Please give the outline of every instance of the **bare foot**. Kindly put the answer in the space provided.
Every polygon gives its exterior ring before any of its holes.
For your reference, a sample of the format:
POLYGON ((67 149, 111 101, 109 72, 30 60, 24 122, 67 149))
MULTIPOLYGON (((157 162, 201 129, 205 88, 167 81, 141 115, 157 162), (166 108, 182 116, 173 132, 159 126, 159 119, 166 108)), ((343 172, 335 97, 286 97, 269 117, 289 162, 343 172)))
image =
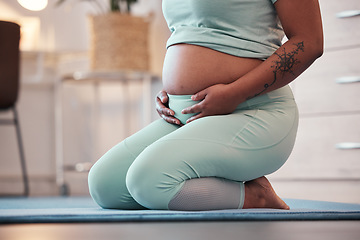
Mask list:
POLYGON ((275 193, 275 192, 267 178, 264 176, 245 183, 245 200, 243 208, 270 208, 290 210, 289 206, 275 193))

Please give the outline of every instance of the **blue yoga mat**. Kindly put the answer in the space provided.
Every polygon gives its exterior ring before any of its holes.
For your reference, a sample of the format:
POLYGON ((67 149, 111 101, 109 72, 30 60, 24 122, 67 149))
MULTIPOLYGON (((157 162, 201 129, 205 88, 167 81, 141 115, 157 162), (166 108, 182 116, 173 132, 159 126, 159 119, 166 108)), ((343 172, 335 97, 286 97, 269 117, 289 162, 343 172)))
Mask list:
POLYGON ((178 211, 156 210, 138 210, 134 211, 102 209, 95 204, 90 197, 40 197, 36 198, 0 198, 0 223, 60 223, 83 222, 126 222, 149 221, 260 221, 283 220, 360 220, 360 204, 354 204, 294 199, 285 199, 285 202, 290 206, 291 210, 263 209, 249 209, 229 210, 207 211, 178 211))

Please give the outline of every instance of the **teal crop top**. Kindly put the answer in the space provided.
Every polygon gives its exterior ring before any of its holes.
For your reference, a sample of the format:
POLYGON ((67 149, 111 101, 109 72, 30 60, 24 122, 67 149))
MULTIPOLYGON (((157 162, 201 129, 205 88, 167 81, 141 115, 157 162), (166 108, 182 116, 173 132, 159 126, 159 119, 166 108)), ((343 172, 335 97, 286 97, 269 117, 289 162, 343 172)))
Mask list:
POLYGON ((278 0, 162 0, 163 13, 169 28, 172 33, 167 42, 167 48, 174 44, 185 43, 207 47, 222 52, 241 57, 265 59, 274 53, 281 45, 284 33, 273 4, 278 0))

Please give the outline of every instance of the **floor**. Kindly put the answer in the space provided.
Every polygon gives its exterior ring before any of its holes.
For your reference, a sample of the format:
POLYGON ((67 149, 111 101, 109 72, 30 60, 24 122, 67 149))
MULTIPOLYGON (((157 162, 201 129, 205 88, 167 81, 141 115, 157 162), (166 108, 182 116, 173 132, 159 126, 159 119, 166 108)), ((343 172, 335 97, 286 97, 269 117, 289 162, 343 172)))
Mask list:
POLYGON ((203 239, 212 240, 235 239, 251 239, 258 240, 262 239, 271 240, 309 240, 313 239, 320 240, 352 240, 359 239, 360 233, 360 221, 271 221, 267 222, 175 222, 161 223, 157 222, 149 223, 114 223, 92 224, 33 224, 11 225, 0 225, 0 239, 9 240, 19 240, 23 239, 32 240, 58 240, 62 239, 66 240, 70 239, 83 240, 105 240, 109 239, 124 240, 128 239, 165 240, 182 240, 203 239))

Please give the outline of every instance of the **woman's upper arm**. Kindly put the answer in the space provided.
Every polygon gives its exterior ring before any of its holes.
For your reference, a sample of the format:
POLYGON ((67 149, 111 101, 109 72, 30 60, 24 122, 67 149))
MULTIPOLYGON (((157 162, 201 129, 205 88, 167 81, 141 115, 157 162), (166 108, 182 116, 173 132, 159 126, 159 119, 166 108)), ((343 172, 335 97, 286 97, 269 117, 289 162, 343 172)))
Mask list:
POLYGON ((304 38, 311 42, 314 48, 322 52, 323 46, 323 35, 321 15, 318 0, 277 0, 274 5, 282 25, 285 33, 288 39, 295 37, 299 37, 304 38))

